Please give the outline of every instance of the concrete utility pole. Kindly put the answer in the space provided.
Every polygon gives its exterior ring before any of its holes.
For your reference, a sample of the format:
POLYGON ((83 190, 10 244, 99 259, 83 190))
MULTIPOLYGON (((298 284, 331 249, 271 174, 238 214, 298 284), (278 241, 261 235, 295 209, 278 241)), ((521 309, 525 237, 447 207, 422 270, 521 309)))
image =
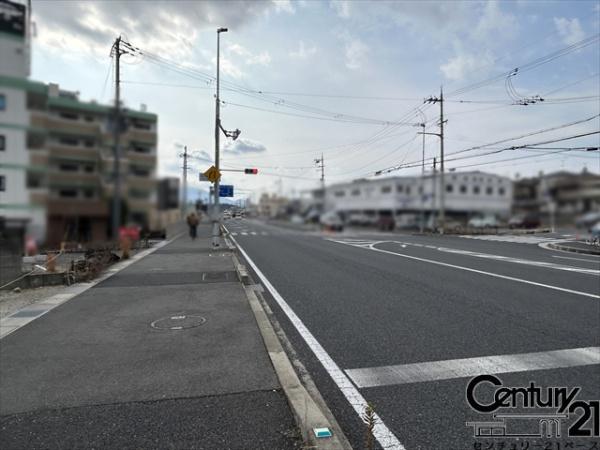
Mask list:
POLYGON ((323 152, 320 159, 314 159, 316 165, 317 163, 317 168, 321 168, 321 178, 320 178, 322 190, 323 200, 323 212, 325 209, 325 186, 324 159, 323 152))
POLYGON ((423 102, 426 103, 440 103, 440 120, 439 124, 440 128, 440 133, 424 133, 438 136, 440 139, 440 191, 439 214, 439 229, 441 234, 444 234, 445 228, 445 195, 444 172, 444 122, 445 124, 443 113, 443 89, 441 86, 440 91, 440 97, 430 97, 423 102))
POLYGON ((184 151, 182 155, 183 157, 183 196, 181 209, 182 215, 185 220, 187 209, 187 173, 188 169, 187 158, 188 160, 187 146, 184 146, 184 151))
MULTIPOLYGON (((216 76, 216 89, 215 134, 215 166, 217 170, 219 170, 220 164, 219 154, 220 150, 220 130, 221 126, 220 119, 220 94, 219 90, 220 84, 220 33, 229 31, 226 28, 217 28, 217 53, 216 76)), ((219 194, 219 187, 220 181, 218 178, 214 184, 214 198, 213 207, 212 230, 212 243, 213 247, 220 247, 220 217, 219 194)))
POLYGON ((119 36, 115 41, 113 45, 111 55, 114 54, 115 58, 115 108, 113 125, 114 155, 113 173, 114 179, 114 186, 112 208, 112 235, 113 239, 118 239, 119 228, 121 223, 121 195, 120 152, 120 145, 119 145, 121 129, 120 110, 120 56, 127 52, 120 49, 121 37, 119 36))
POLYGON ((421 184, 421 194, 420 192, 421 200, 421 207, 420 228, 420 232, 423 233, 425 224, 425 194, 424 196, 425 188, 425 183, 424 179, 425 175, 425 128, 426 126, 425 121, 419 125, 422 127, 422 161, 421 184))

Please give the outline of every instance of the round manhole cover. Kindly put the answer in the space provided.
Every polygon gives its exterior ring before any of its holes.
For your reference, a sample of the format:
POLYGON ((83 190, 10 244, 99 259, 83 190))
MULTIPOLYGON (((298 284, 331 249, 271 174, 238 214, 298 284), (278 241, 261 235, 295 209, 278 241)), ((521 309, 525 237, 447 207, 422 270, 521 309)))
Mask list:
POLYGON ((151 323, 151 327, 162 330, 180 330, 197 327, 205 323, 206 319, 203 317, 198 315, 178 314, 156 320, 151 323))

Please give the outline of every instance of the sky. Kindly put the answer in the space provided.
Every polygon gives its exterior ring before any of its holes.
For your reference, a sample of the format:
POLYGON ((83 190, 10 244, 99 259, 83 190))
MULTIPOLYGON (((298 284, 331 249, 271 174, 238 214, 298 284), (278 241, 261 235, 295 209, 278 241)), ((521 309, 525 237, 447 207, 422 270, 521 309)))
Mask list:
MULTIPOLYGON (((181 152, 184 144, 194 155, 188 177, 195 196, 208 187, 196 178, 213 163, 217 27, 227 27, 229 32, 221 34, 221 120, 227 130, 241 129, 237 142, 221 137, 221 167, 232 169, 258 167, 259 175, 224 172, 220 183, 235 185, 236 198, 250 197, 256 200, 263 191, 294 196, 320 185, 320 172, 314 160, 324 156, 326 185, 373 176, 419 175, 423 146, 420 123, 425 123, 427 133, 439 133, 440 104, 423 100, 439 98, 443 86, 444 97, 446 170, 481 170, 515 178, 562 170, 600 172, 600 153, 566 149, 599 145, 598 133, 564 141, 555 140, 600 130, 600 44, 600 0, 554 1, 312 1, 86 1, 33 1, 33 17, 36 31, 33 43, 31 79, 59 83, 62 89, 79 91, 81 99, 111 103, 114 98, 114 65, 109 50, 118 35, 139 50, 121 58, 121 94, 126 107, 139 108, 142 104, 159 116, 159 176, 181 176, 181 152), (508 139, 568 124, 572 125, 514 140, 508 139), (505 150, 523 144, 538 144, 537 148, 505 150)), ((426 171, 432 171, 432 157, 440 158, 439 136, 425 135, 426 171)))

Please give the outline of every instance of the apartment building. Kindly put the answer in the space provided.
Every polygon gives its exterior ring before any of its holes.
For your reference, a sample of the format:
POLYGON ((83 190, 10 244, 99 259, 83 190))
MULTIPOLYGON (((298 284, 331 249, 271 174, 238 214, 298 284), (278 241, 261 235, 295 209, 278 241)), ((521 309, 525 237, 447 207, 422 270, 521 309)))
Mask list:
POLYGON ((370 215, 394 215, 398 223, 409 222, 417 217, 422 209, 428 217, 437 213, 441 201, 440 190, 445 189, 444 202, 446 213, 449 217, 465 220, 476 214, 488 213, 506 218, 510 214, 512 198, 512 183, 510 179, 493 174, 475 171, 471 172, 451 172, 445 174, 443 188, 440 176, 429 175, 425 177, 393 177, 371 180, 356 180, 349 183, 337 184, 327 187, 325 198, 326 209, 333 209, 342 214, 359 213, 370 215))
MULTIPOLYGON (((108 240, 111 229, 110 207, 114 191, 114 107, 80 100, 78 93, 61 89, 57 84, 46 84, 28 79, 29 59, 21 56, 29 54, 25 34, 0 33, 0 148, 0 217, 3 223, 22 223, 27 235, 50 247, 56 246, 65 241, 85 242, 108 240)), ((157 116, 144 110, 134 110, 121 107, 120 160, 122 216, 124 222, 148 226, 157 203, 156 165, 157 161, 157 116)), ((3 6, 12 2, 3 1, 3 6)))

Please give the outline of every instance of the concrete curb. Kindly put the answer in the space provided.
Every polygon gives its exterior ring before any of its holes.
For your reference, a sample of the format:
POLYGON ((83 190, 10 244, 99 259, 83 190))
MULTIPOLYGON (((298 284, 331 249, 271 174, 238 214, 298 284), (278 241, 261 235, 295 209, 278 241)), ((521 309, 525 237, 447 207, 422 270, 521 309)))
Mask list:
POLYGON ((130 258, 116 263, 111 266, 106 270, 97 278, 90 282, 84 282, 75 284, 65 288, 65 291, 61 293, 35 303, 29 305, 15 312, 4 318, 0 319, 0 339, 2 339, 18 329, 39 318, 58 306, 68 301, 114 275, 132 264, 149 255, 180 237, 182 233, 179 233, 172 238, 168 240, 160 242, 153 247, 139 252, 130 258))
POLYGON ((559 243, 552 242, 547 244, 548 248, 561 251, 574 253, 591 255, 596 256, 600 256, 600 248, 596 249, 580 249, 562 245, 559 243))
MULTIPOLYGON (((329 410, 324 411, 327 407, 322 399, 317 403, 301 382, 270 321, 258 297, 257 289, 253 286, 244 286, 245 293, 254 315, 273 366, 295 417, 296 422, 301 431, 304 441, 310 448, 326 450, 347 450, 352 448, 329 410), (333 431, 333 437, 325 439, 317 439, 314 434, 313 428, 326 427, 333 431)), ((247 272, 244 266, 240 264, 237 257, 233 256, 234 263, 238 274, 243 271, 247 272)))

